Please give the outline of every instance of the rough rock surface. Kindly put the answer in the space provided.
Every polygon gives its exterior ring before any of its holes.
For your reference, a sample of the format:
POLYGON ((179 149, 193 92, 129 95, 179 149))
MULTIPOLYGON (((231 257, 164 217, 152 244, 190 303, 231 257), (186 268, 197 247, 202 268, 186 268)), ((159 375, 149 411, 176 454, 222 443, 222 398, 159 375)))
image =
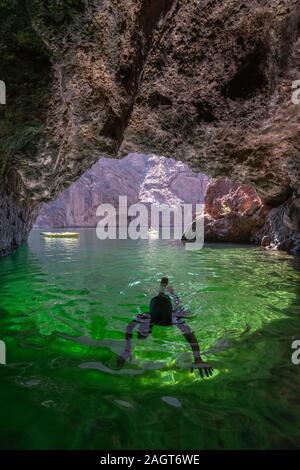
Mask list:
POLYGON ((214 242, 219 241, 242 243, 248 243, 252 242, 255 235, 258 230, 264 223, 266 215, 266 210, 261 199, 253 187, 249 185, 241 185, 226 178, 221 178, 211 183, 208 188, 205 201, 205 240, 214 242))
POLYGON ((137 154, 132 154, 120 160, 102 158, 75 183, 67 189, 54 201, 42 205, 40 213, 35 223, 36 227, 95 227, 100 219, 96 215, 96 210, 100 203, 109 203, 118 209, 119 195, 127 196, 129 205, 137 202, 166 204, 170 207, 185 203, 195 204, 203 203, 209 178, 201 174, 195 174, 183 163, 170 159, 153 155, 149 156, 137 154))
MULTIPOLYGON (((255 190, 251 185, 241 185, 226 178, 221 178, 211 182, 208 186, 205 201, 204 224, 204 233, 206 242, 219 242, 252 243, 257 232, 264 224, 268 210, 264 206, 262 201, 255 190)), ((194 241, 190 234, 190 230, 195 231, 195 223, 191 227, 187 227, 182 240, 194 241)))
MULTIPOLYGON (((292 81, 300 78, 300 3, 295 0, 228 0, 224 2, 213 0, 123 0, 95 0, 59 2, 55 0, 48 2, 29 0, 12 2, 10 8, 18 8, 26 4, 24 15, 14 14, 12 18, 22 19, 27 34, 19 35, 16 48, 13 34, 1 34, 0 51, 8 51, 1 73, 12 91, 8 96, 6 117, 0 131, 2 146, 0 163, 2 186, 7 180, 6 176, 11 169, 17 172, 30 198, 37 201, 49 200, 84 173, 100 156, 137 152, 163 154, 188 163, 192 168, 213 176, 226 176, 243 183, 251 183, 268 204, 275 206, 283 204, 291 197, 300 197, 300 106, 291 103, 292 81), (20 68, 32 62, 32 66, 20 85, 14 65, 17 59, 20 68), (36 34, 34 48, 28 45, 29 33, 36 34), (42 93, 33 93, 39 82, 42 93), (14 127, 14 117, 17 112, 19 125, 14 127)), ((14 32, 15 24, 8 21, 4 24, 14 32)))
POLYGON ((265 225, 255 234, 254 241, 258 244, 270 249, 276 249, 288 251, 294 254, 300 254, 300 199, 291 199, 279 207, 271 209, 266 218, 265 225))
POLYGON ((0 256, 2 256, 10 253, 16 249, 27 239, 28 234, 32 227, 34 221, 38 212, 38 204, 33 202, 25 195, 21 180, 14 175, 11 174, 9 179, 5 185, 0 185, 0 256))

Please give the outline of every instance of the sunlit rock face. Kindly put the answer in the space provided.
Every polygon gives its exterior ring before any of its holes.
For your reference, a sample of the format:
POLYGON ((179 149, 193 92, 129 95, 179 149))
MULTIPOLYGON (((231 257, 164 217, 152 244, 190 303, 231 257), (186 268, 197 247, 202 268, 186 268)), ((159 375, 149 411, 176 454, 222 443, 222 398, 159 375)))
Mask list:
POLYGON ((252 242, 257 231, 264 223, 267 211, 261 199, 253 187, 249 185, 241 185, 226 178, 221 178, 211 183, 208 188, 205 201, 205 241, 222 242, 248 243, 252 242))
MULTIPOLYGON (((296 255, 300 255, 300 205, 297 198, 291 198, 283 204, 275 208, 267 207, 252 185, 242 185, 227 178, 220 178, 211 181, 208 185, 205 200, 204 226, 206 242, 254 243, 268 249, 284 250, 296 255)), ((196 230, 195 222, 186 228, 183 237, 184 241, 195 241, 192 232, 196 230)))
POLYGON ((96 216, 97 207, 102 203, 110 203, 118 210, 119 196, 127 196, 129 205, 139 202, 150 204, 165 204, 172 207, 186 203, 194 204, 203 203, 209 178, 201 174, 195 174, 183 163, 170 159, 153 155, 149 156, 138 154, 132 154, 120 160, 102 158, 75 183, 63 192, 55 201, 42 205, 40 213, 35 223, 36 227, 95 227, 100 218, 96 216))
MULTIPOLYGON (((259 229, 264 225, 268 211, 254 188, 250 185, 242 185, 227 178, 220 178, 211 182, 208 186, 205 201, 204 224, 204 233, 206 242, 252 243, 259 229)), ((183 240, 187 240, 194 241, 191 230, 196 231, 196 222, 187 227, 183 235, 183 240)), ((197 216, 195 221, 199 221, 199 216, 197 216)))
MULTIPOLYGON (((26 33, 18 36, 32 39, 15 43, 15 34, 0 34, 0 50, 7 52, 0 79, 7 80, 12 91, 8 96, 6 116, 1 134, 1 178, 4 186, 8 172, 15 172, 20 178, 29 198, 38 202, 50 200, 78 178, 102 156, 126 155, 130 152, 152 153, 169 156, 186 163, 193 169, 215 177, 226 176, 241 183, 251 183, 266 203, 276 207, 300 195, 300 106, 292 103, 292 81, 300 78, 300 3, 294 0, 229 0, 225 2, 168 0, 82 1, 57 2, 57 8, 43 8, 45 3, 29 0, 24 11, 24 1, 13 2, 9 8, 17 9, 12 17, 27 22, 21 25, 26 33), (16 57, 19 69, 26 72, 22 78, 11 62, 11 57, 16 57), (28 34, 36 34, 36 41, 28 34)), ((8 21, 3 23, 13 30, 21 26, 8 21)))

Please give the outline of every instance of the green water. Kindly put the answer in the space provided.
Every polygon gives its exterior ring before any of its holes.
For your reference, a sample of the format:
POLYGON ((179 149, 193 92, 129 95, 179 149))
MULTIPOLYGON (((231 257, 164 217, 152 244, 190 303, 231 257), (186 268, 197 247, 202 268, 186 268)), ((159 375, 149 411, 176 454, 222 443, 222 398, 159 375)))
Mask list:
POLYGON ((300 275, 292 258, 282 253, 272 253, 251 247, 210 245, 199 251, 187 251, 179 244, 156 240, 149 241, 98 241, 93 230, 82 230, 80 240, 44 240, 36 231, 31 234, 29 243, 14 254, 0 260, 0 339, 5 341, 7 350, 7 366, 0 366, 0 447, 6 449, 158 449, 300 448, 300 367, 291 364, 291 342, 300 337, 300 275), (192 313, 189 322, 198 337, 205 359, 215 367, 214 377, 202 380, 185 367, 191 360, 190 349, 175 327, 154 329, 153 336, 144 341, 134 340, 134 362, 125 365, 122 371, 115 370, 116 353, 122 348, 124 331, 129 320, 138 312, 146 311, 149 300, 156 292, 161 275, 168 275, 175 289, 192 313))

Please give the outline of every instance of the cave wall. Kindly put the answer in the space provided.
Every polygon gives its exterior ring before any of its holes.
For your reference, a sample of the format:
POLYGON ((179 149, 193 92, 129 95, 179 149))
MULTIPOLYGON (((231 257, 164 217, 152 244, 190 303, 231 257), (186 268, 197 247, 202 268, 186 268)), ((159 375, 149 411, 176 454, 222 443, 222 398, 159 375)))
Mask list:
POLYGON ((51 200, 65 187, 71 184, 102 155, 113 156, 136 152, 164 154, 185 162, 192 168, 213 176, 229 176, 236 181, 253 184, 261 197, 272 207, 284 204, 289 198, 298 199, 300 195, 299 181, 300 169, 300 108, 291 101, 292 81, 300 78, 300 4, 293 0, 254 0, 250 2, 239 0, 218 1, 214 0, 81 0, 30 0, 26 1, 1 2, 2 16, 7 19, 1 26, 0 46, 1 56, 0 75, 7 83, 8 94, 5 118, 0 123, 0 177, 4 188, 10 170, 18 173, 29 199, 36 202, 51 200))
POLYGON ((251 183, 267 201, 276 204, 284 201, 292 190, 299 192, 299 136, 300 107, 291 102, 293 80, 300 78, 299 3, 286 1, 265 1, 243 2, 229 0, 224 2, 182 2, 178 12, 169 24, 158 47, 152 50, 145 67, 143 80, 122 146, 127 152, 137 147, 143 150, 149 146, 155 151, 181 158, 193 168, 214 176, 225 175, 236 181, 251 183))
POLYGON ((39 209, 39 204, 31 200, 26 194, 21 180, 19 176, 10 172, 5 182, 0 183, 0 256, 6 255, 17 249, 22 243, 26 241, 29 233, 37 216, 39 209))
POLYGON ((292 197, 283 204, 270 210, 266 218, 264 225, 254 234, 253 241, 256 243, 270 249, 277 249, 286 251, 299 256, 300 254, 300 207, 299 198, 294 198, 292 197))

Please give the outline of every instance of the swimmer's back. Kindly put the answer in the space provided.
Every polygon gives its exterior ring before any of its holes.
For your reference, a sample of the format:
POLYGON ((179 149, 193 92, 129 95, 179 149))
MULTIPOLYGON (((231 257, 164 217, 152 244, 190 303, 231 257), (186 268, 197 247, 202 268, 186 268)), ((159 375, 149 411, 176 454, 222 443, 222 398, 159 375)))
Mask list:
POLYGON ((172 303, 170 299, 167 295, 161 293, 150 300, 150 309, 151 323, 155 325, 168 326, 172 325, 172 316, 173 308, 172 303))

